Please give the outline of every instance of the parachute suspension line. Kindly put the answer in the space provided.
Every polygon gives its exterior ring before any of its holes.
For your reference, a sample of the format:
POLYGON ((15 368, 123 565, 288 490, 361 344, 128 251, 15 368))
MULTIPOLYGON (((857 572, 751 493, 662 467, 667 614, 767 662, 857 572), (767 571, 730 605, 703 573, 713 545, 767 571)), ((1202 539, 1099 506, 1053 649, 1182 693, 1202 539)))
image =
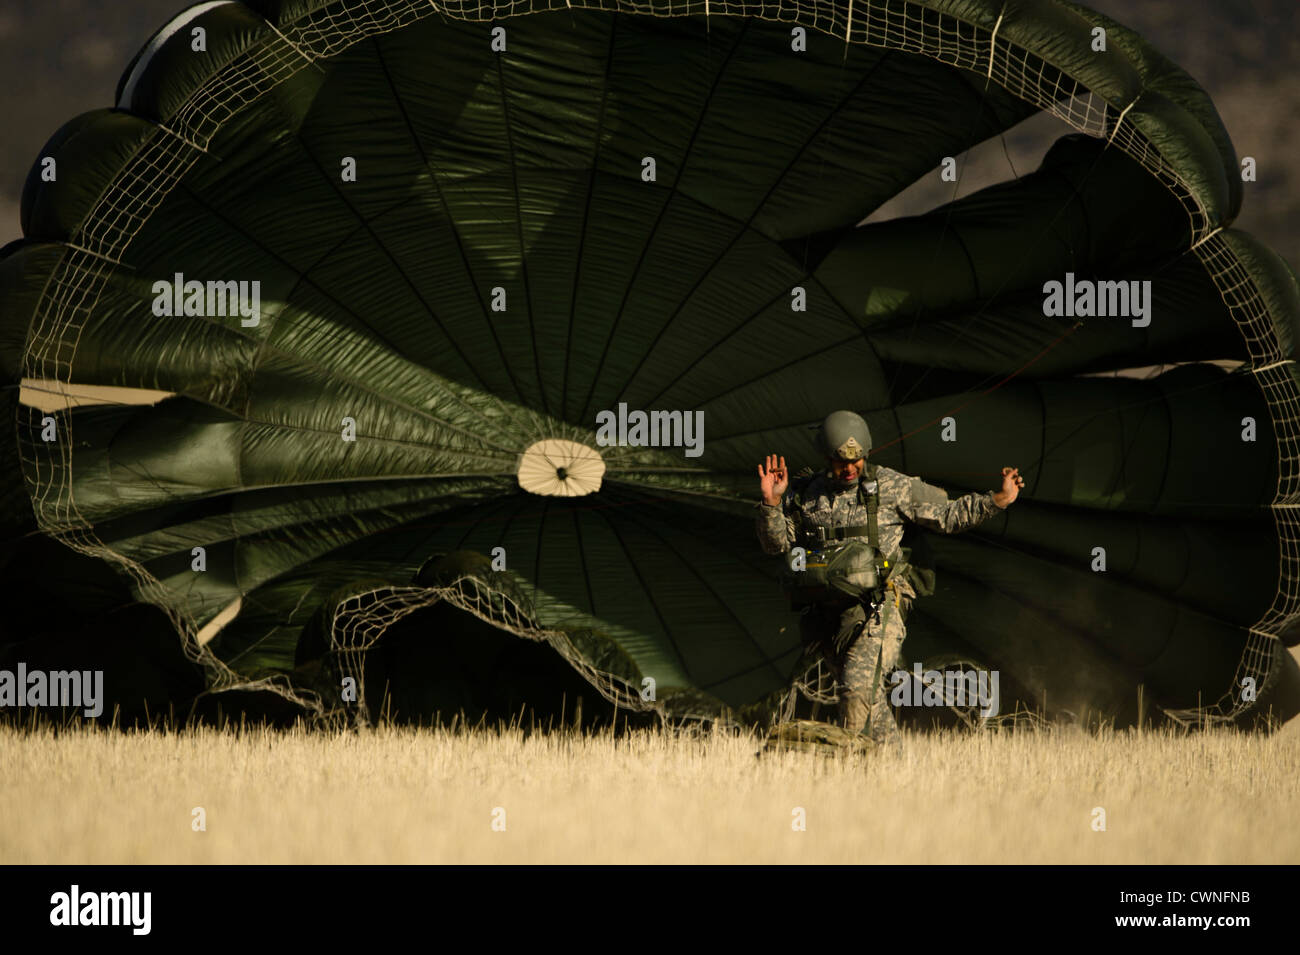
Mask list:
MULTIPOLYGON (((989 50, 989 63, 985 90, 987 93, 987 81, 991 81, 994 63, 996 37, 1005 16, 1006 4, 1005 0, 990 37, 989 50)), ((1016 170, 1009 154, 1006 143, 1005 130, 999 136, 1005 157, 1014 177, 1018 182, 1021 178, 1016 170)))
POLYGON ((1140 94, 1123 109, 1117 118, 1110 134, 1107 138, 1108 146, 1112 144, 1115 137, 1119 130, 1124 118, 1140 98, 1140 94))
POLYGON ((1203 244, 1208 241, 1222 231, 1223 226, 1217 226, 1190 247, 1189 251, 1193 251, 1203 244))
POLYGON ((206 155, 208 154, 208 150, 185 136, 179 133, 162 123, 156 124, 159 129, 196 150, 206 155))
POLYGON ((853 18, 853 0, 849 0, 847 14, 844 53, 842 60, 842 66, 847 63, 847 56, 851 39, 851 33, 853 18))
POLYGON ((1005 132, 999 135, 1000 140, 1006 160, 1014 178, 1018 181, 1021 179, 1009 154, 1006 142, 1005 132))
POLYGON ((68 248, 119 267, 130 269, 134 271, 135 267, 112 257, 92 250, 68 241, 62 243, 68 248))
POLYGON ((272 31, 292 49, 296 52, 306 61, 308 65, 315 69, 323 75, 326 72, 300 47, 291 41, 268 19, 265 21, 272 31))
POLYGON ((987 79, 991 80, 993 75, 995 48, 996 37, 1004 18, 1006 6, 1005 8, 1005 1, 996 22, 990 37, 987 79))

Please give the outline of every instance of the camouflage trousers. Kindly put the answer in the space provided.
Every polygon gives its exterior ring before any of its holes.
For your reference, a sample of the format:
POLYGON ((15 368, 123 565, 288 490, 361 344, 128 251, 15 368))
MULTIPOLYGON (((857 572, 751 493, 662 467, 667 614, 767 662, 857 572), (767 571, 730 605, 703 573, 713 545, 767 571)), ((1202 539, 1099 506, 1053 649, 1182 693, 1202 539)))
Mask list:
POLYGON ((822 606, 810 608, 801 621, 805 642, 819 647, 836 683, 842 726, 851 733, 866 732, 876 743, 900 750, 902 745, 901 736, 888 700, 890 676, 897 666, 906 632, 904 620, 912 598, 899 595, 891 589, 882 605, 874 612, 858 602, 848 606, 822 606))

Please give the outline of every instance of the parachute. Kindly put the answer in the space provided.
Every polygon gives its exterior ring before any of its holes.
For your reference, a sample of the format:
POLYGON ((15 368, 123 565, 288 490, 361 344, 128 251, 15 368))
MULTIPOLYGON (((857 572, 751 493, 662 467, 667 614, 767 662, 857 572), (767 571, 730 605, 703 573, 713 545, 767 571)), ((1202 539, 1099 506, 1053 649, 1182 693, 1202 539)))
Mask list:
POLYGON ((124 71, 113 107, 78 116, 56 132, 33 167, 22 200, 23 237, 0 253, 0 358, 15 425, 5 549, 10 585, 38 539, 76 551, 47 572, 78 574, 88 558, 116 569, 133 599, 162 611, 209 694, 263 691, 314 714, 373 713, 394 681, 415 710, 491 699, 513 708, 529 680, 558 692, 568 675, 620 710, 676 718, 785 712, 806 662, 779 586, 781 563, 760 553, 754 534, 755 464, 776 451, 796 465, 818 463, 812 427, 833 409, 852 408, 870 424, 874 460, 959 493, 995 487, 1001 465, 1018 465, 1028 484, 1014 507, 960 537, 917 534, 939 584, 908 618, 907 660, 971 659, 999 669, 1018 697, 1058 714, 1089 708, 1131 720, 1140 697, 1182 722, 1294 715, 1300 678, 1287 649, 1300 608, 1300 445, 1294 328, 1300 305, 1295 272, 1254 238, 1230 227, 1244 198, 1233 147, 1207 95, 1184 73, 1126 28, 1075 3, 986 0, 818 0, 800 5, 594 0, 435 5, 414 0, 248 0, 197 4, 160 29, 124 71), (876 209, 953 158, 1042 111, 1071 126, 1034 171, 914 216, 861 224, 876 209), (512 635, 543 654, 514 656, 485 633, 512 635), (63 399, 91 389, 109 397, 92 405, 63 399), (150 395, 125 404, 113 388, 150 395))

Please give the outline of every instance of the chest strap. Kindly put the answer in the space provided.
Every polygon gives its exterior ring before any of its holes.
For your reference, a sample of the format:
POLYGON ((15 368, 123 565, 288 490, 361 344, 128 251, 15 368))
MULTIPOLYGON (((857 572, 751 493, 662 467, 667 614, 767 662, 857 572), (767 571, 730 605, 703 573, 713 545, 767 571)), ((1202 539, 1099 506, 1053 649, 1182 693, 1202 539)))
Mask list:
POLYGON ((830 528, 819 526, 814 529, 820 541, 843 540, 850 538, 865 537, 875 546, 873 529, 871 525, 866 524, 862 525, 852 525, 830 528))
MULTIPOLYGON (((811 529, 820 542, 865 536, 873 549, 879 552, 878 510, 879 502, 878 489, 870 492, 865 489, 866 483, 877 481, 877 465, 868 462, 859 481, 857 491, 858 502, 867 508, 867 523, 862 525, 852 525, 829 529, 818 527, 811 529)), ((802 506, 804 502, 804 493, 813 476, 809 475, 798 481, 795 487, 795 499, 802 506)))

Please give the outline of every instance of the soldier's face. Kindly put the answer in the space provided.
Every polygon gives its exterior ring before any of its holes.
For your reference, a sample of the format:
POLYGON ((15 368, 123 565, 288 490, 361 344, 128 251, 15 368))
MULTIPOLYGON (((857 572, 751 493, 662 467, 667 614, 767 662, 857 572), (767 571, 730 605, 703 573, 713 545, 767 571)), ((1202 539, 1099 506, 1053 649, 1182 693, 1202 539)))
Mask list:
POLYGON ((849 462, 838 459, 829 459, 829 470, 835 479, 844 483, 856 482, 862 474, 865 458, 859 458, 858 460, 849 462))

